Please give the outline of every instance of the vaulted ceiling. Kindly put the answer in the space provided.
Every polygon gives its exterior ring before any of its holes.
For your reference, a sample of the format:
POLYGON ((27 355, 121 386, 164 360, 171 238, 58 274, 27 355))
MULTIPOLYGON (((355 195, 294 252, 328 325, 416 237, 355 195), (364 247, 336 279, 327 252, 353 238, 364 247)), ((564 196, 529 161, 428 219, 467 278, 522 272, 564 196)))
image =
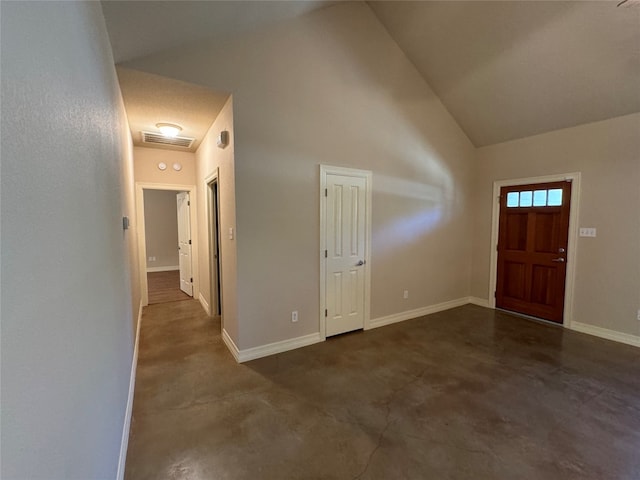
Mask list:
POLYGON ((290 1, 203 1, 181 0, 158 1, 136 0, 102 0, 102 8, 106 21, 116 63, 121 63, 156 52, 204 39, 221 39, 241 34, 256 29, 265 28, 272 24, 330 5, 332 2, 320 0, 290 1))
MULTIPOLYGON (((367 4, 476 146, 482 146, 640 111, 640 7, 635 0, 629 0, 633 7, 617 7, 617 1, 572 1, 554 2, 532 1, 478 1, 454 2, 372 1, 367 4)), ((322 8, 330 8, 336 2, 324 1, 227 2, 159 1, 103 1, 102 5, 116 62, 123 62, 159 51, 204 39, 220 39, 235 36, 322 8)))
POLYGON ((396 2, 379 1, 368 4, 476 146, 491 144, 640 111, 640 6, 619 9, 616 1, 538 1, 396 2))

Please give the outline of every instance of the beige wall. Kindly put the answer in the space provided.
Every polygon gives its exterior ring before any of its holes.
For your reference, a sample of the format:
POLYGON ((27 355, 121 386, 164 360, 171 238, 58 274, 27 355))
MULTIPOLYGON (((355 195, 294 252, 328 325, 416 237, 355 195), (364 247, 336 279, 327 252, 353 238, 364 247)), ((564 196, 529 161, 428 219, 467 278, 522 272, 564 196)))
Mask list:
MULTIPOLYGON (((141 212, 144 208, 143 190, 150 191, 155 189, 164 190, 174 190, 174 194, 186 187, 196 187, 196 164, 195 153, 187 152, 179 152, 154 148, 134 147, 134 173, 136 185, 136 202, 141 212), (183 166, 180 171, 173 170, 172 166, 177 161, 183 166), (167 163, 167 169, 162 171, 157 168, 159 162, 167 163)), ((200 248, 197 240, 198 224, 197 210, 192 208, 190 212, 190 226, 192 234, 192 269, 194 292, 194 298, 198 299, 199 285, 198 262, 200 248)), ((140 227, 136 231, 141 247, 147 244, 144 233, 140 227)), ((191 199, 192 205, 198 203, 196 188, 190 189, 192 194, 191 199)), ((153 255, 147 252, 142 260, 140 269, 146 269, 148 257, 153 255)), ((140 278, 141 287, 146 294, 146 276, 140 278)), ((148 296, 143 294, 143 302, 148 302, 148 296)))
POLYGON ((132 324, 137 315, 139 301, 134 230, 122 230, 122 216, 129 216, 134 222, 131 144, 100 4, 92 2, 3 2, 1 20, 2 156, 2 207, 1 364, 2 368, 1 417, 2 460, 0 477, 8 479, 116 479, 128 394, 134 342, 132 324))
POLYGON ((230 96, 196 153, 197 171, 198 222, 201 227, 198 232, 199 244, 201 245, 199 262, 200 282, 200 293, 209 306, 213 308, 211 297, 211 264, 209 230, 209 212, 206 181, 217 171, 218 177, 220 222, 220 252, 222 287, 222 313, 223 327, 234 341, 238 343, 237 294, 237 251, 235 239, 229 239, 228 232, 231 227, 235 232, 236 215, 235 192, 233 104, 230 96), (223 130, 230 132, 230 144, 223 149, 217 147, 216 143, 218 135, 223 130))
POLYGON ((576 276, 573 320, 579 322, 634 335, 640 334, 640 324, 636 317, 640 302, 640 228, 639 224, 640 200, 640 113, 477 149, 478 157, 474 185, 474 256, 471 290, 473 296, 488 299, 489 282, 492 189, 494 180, 529 177, 578 171, 582 173, 579 209, 579 226, 597 228, 597 238, 579 238, 577 246, 576 276))
POLYGON ((583 172, 583 195, 580 207, 580 225, 597 227, 602 231, 596 239, 579 239, 574 320, 637 335, 638 331, 638 231, 637 222, 638 192, 637 117, 631 116, 475 150, 435 95, 364 4, 343 3, 238 39, 214 43, 202 42, 131 62, 131 67, 234 93, 235 165, 237 256, 238 347, 245 349, 318 331, 319 289, 319 218, 318 164, 325 164, 373 170, 373 222, 371 315, 372 319, 468 296, 488 298, 491 191, 493 180, 574 171, 583 172), (290 323, 290 311, 299 310, 299 323, 290 323), (612 246, 629 254, 610 258, 612 246), (619 219, 621 211, 637 223, 619 219), (409 300, 401 298, 404 289, 410 291, 409 300), (221 68, 219 58, 232 59, 221 68))
POLYGON ((470 219, 466 200, 474 151, 466 136, 365 4, 345 2, 235 41, 199 44, 132 62, 129 66, 234 93, 235 164, 238 271, 238 347, 244 349, 319 331, 319 163, 373 170, 372 318, 380 317, 467 296, 469 292, 470 258, 470 219), (299 323, 290 323, 291 310, 299 310, 299 323), (411 297, 403 301, 402 292, 408 288, 411 297))
POLYGON ((155 148, 137 147, 133 147, 134 156, 135 182, 182 185, 195 185, 195 173, 196 169, 195 160, 195 154, 190 152, 180 152, 155 148), (182 165, 182 170, 176 171, 171 167, 176 161, 182 165), (157 168, 158 163, 163 162, 168 166, 166 170, 162 171, 157 168))
POLYGON ((176 192, 163 190, 144 190, 145 237, 146 243, 147 268, 162 267, 179 267, 178 242, 177 206, 176 192), (151 261, 148 257, 156 257, 155 261, 151 261))
POLYGON ((127 244, 126 253, 126 262, 127 268, 130 273, 130 283, 132 318, 132 331, 134 336, 136 335, 141 308, 140 269, 137 227, 138 223, 136 207, 136 201, 134 169, 133 145, 123 100, 119 92, 118 108, 120 117, 122 119, 120 135, 121 141, 121 181, 123 192, 121 199, 122 209, 122 215, 129 219, 129 229, 122 232, 127 244))

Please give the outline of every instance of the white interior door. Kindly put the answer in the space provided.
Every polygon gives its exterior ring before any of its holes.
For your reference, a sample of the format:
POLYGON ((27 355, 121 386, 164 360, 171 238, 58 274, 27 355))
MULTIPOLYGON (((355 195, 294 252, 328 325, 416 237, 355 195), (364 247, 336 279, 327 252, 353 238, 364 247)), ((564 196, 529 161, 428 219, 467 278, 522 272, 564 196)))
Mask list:
POLYGON ((326 217, 325 238, 326 252, 325 273, 326 337, 363 328, 365 315, 365 276, 367 267, 365 247, 367 208, 366 181, 365 177, 330 174, 326 176, 326 217))
POLYGON ((181 192, 177 194, 177 209, 179 252, 180 286, 181 290, 192 297, 193 295, 192 260, 191 255, 192 248, 190 222, 190 206, 189 193, 185 192, 181 192))

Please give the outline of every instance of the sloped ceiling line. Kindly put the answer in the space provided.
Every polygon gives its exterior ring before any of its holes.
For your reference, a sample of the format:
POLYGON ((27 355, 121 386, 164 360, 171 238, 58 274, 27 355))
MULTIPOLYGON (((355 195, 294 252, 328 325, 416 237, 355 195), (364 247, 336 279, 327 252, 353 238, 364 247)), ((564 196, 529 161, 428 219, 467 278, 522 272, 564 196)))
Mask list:
MULTIPOLYGON (((640 111, 640 8, 617 8, 616 0, 599 2, 477 1, 448 2, 430 1, 379 1, 367 2, 377 17, 476 146, 488 145, 624 115, 640 111)), ((222 39, 240 35, 257 28, 266 28, 278 22, 322 8, 339 8, 326 1, 294 2, 176 2, 136 1, 120 2, 104 1, 102 5, 116 60, 124 61, 206 38, 222 39)))

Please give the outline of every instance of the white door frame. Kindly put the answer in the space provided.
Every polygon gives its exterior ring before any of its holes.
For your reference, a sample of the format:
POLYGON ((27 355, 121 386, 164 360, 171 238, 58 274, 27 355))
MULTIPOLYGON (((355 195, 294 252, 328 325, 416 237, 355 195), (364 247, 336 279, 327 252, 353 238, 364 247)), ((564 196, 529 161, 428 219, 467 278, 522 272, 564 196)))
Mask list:
POLYGON ((541 183, 556 182, 570 180, 572 184, 571 189, 571 199, 568 235, 568 243, 563 320, 563 326, 570 328, 573 320, 573 302, 577 253, 577 242, 579 226, 579 208, 581 173, 576 171, 571 173, 494 181, 493 186, 492 225, 491 239, 489 291, 488 295, 490 308, 496 308, 496 300, 495 295, 497 284, 497 253, 500 205, 499 199, 501 188, 505 186, 512 186, 541 183))
POLYGON ((365 195, 367 207, 365 214, 365 258, 366 266, 364 278, 364 330, 370 329, 371 252, 372 187, 372 171, 330 166, 320 164, 320 250, 319 254, 320 264, 320 301, 319 324, 319 334, 322 340, 326 340, 326 265, 325 252, 327 248, 326 241, 326 205, 327 199, 325 192, 327 185, 327 175, 336 175, 351 176, 365 179, 365 195))
MULTIPOLYGON (((197 205, 196 202, 196 187, 192 185, 159 184, 154 183, 136 182, 135 186, 136 190, 136 212, 138 224, 137 232, 140 279, 141 301, 143 306, 148 306, 148 291, 146 257, 146 238, 145 225, 144 202, 144 190, 166 190, 179 192, 183 191, 188 192, 193 206, 197 205)), ((192 243, 192 256, 193 292, 196 299, 196 292, 199 292, 198 271, 198 253, 197 236, 193 234, 197 231, 197 221, 196 208, 190 208, 190 224, 192 243)))
POLYGON ((220 189, 219 168, 216 168, 211 174, 205 178, 204 183, 207 200, 208 246, 209 260, 208 264, 209 268, 210 292, 210 315, 214 315, 217 310, 217 293, 215 287, 215 273, 212 267, 213 244, 213 239, 215 232, 212 215, 214 210, 213 195, 211 188, 212 183, 216 181, 217 187, 217 196, 215 206, 217 206, 217 212, 216 212, 218 227, 217 237, 218 255, 217 263, 218 267, 218 288, 220 292, 220 303, 219 308, 221 319, 221 328, 224 329, 223 301, 222 260, 222 250, 220 226, 221 226, 220 209, 220 189))

